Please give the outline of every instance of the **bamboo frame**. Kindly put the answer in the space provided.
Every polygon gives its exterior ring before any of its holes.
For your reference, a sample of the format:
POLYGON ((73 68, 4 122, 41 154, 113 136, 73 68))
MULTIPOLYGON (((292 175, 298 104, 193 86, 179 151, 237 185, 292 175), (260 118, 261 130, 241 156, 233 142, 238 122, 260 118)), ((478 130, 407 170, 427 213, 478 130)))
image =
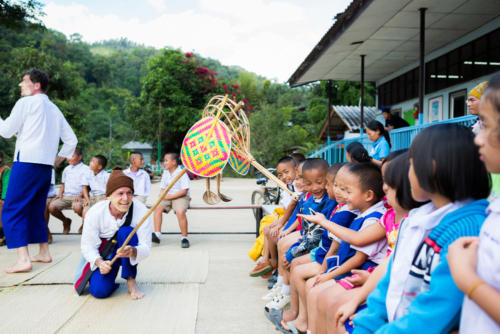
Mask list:
MULTIPOLYGON (((246 114, 242 108, 245 104, 241 101, 237 103, 230 99, 226 99, 225 104, 229 110, 222 110, 221 120, 227 125, 231 132, 233 142, 232 149, 247 161, 269 179, 276 183, 281 188, 292 196, 293 198, 298 199, 298 195, 289 190, 287 186, 273 174, 269 172, 266 168, 259 164, 250 152, 250 125, 246 114)), ((218 116, 220 111, 218 100, 219 101, 225 97, 220 96, 214 96, 208 103, 203 113, 203 117, 213 117, 216 110, 218 116)))

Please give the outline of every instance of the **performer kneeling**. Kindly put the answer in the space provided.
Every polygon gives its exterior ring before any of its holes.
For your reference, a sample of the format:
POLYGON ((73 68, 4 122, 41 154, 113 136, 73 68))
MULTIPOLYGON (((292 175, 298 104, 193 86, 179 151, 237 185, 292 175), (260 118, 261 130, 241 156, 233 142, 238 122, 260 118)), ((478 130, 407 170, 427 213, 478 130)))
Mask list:
POLYGON ((148 211, 143 203, 133 198, 134 191, 133 180, 119 170, 114 170, 110 176, 106 188, 106 200, 96 203, 87 213, 83 230, 81 242, 81 249, 83 257, 89 262, 92 270, 96 269, 90 278, 90 294, 97 298, 105 298, 111 295, 118 286, 115 280, 121 265, 121 277, 126 279, 129 292, 132 299, 141 299, 145 294, 140 291, 136 283, 137 265, 143 259, 148 256, 151 248, 152 223, 150 217, 145 221, 131 239, 129 243, 123 250, 117 254, 120 259, 110 266, 110 261, 114 256, 132 230, 145 215, 148 211), (100 249, 103 243, 116 235, 116 245, 110 256, 103 259, 100 254, 100 249))

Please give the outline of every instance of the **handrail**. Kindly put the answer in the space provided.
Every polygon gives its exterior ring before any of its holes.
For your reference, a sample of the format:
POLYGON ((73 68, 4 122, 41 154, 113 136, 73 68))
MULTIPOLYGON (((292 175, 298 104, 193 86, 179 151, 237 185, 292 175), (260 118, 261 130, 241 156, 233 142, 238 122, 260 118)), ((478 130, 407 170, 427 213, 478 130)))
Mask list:
MULTIPOLYGON (((440 121, 396 129, 389 131, 390 139, 391 137, 392 150, 404 149, 409 147, 414 137, 423 129, 433 125, 450 123, 463 125, 469 127, 476 121, 477 116, 473 115, 469 115, 446 120, 440 121)), ((316 157, 325 159, 331 164, 341 162, 345 162, 345 147, 351 143, 359 140, 367 149, 371 148, 371 143, 366 134, 361 137, 359 136, 332 142, 329 144, 323 144, 306 154, 310 158, 314 158, 316 157)))

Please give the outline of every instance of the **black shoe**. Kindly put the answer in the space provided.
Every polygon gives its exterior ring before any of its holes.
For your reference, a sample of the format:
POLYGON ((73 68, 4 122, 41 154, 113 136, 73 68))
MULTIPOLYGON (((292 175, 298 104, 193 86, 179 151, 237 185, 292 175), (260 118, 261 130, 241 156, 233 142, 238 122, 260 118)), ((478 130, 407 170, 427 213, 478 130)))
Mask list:
POLYGON ((182 239, 181 242, 181 247, 184 248, 189 248, 190 246, 188 239, 182 239))
POLYGON ((159 244, 160 243, 160 239, 158 237, 155 233, 152 233, 152 242, 159 244))

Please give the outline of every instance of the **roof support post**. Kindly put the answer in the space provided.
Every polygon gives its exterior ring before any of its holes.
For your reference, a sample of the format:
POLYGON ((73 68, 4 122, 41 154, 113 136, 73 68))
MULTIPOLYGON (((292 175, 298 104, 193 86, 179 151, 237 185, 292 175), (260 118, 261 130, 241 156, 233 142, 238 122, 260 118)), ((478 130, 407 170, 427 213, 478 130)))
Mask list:
POLYGON ((327 143, 330 144, 331 138, 330 126, 331 124, 331 116, 332 98, 332 94, 333 82, 330 80, 328 80, 326 86, 328 103, 327 114, 327 143))
POLYGON ((425 89, 425 13, 428 8, 419 8, 420 16, 420 54, 419 77, 419 124, 423 124, 424 101, 425 89))
POLYGON ((364 127, 364 85, 365 79, 364 81, 365 72, 364 74, 365 66, 365 55, 361 55, 361 74, 360 95, 360 133, 361 137, 363 135, 364 127))

